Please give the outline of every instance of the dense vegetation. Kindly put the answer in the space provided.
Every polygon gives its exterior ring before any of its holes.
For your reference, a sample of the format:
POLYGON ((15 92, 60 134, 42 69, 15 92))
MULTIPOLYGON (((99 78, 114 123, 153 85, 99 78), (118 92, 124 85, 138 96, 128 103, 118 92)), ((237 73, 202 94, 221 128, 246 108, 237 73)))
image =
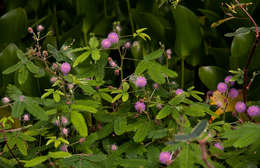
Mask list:
POLYGON ((260 48, 258 44, 259 36, 259 16, 260 1, 254 0, 135 0, 0 0, 0 99, 0 167, 75 168, 87 167, 94 168, 157 168, 161 167, 184 168, 202 167, 215 168, 233 167, 238 168, 257 168, 260 164, 259 121, 260 107, 260 48))

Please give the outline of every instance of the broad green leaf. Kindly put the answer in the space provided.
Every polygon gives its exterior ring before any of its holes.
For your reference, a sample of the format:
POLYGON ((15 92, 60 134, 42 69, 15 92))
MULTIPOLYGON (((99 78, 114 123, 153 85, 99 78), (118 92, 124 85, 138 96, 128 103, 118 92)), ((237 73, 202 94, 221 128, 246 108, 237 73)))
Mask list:
POLYGON ((22 154, 26 156, 27 154, 27 146, 26 142, 22 139, 21 138, 17 138, 16 140, 16 144, 19 150, 22 154))
POLYGON ((12 73, 16 71, 21 67, 23 66, 23 63, 22 62, 18 62, 17 64, 11 66, 3 71, 2 73, 5 75, 12 73))
POLYGON ((88 58, 91 53, 90 51, 87 51, 85 52, 79 56, 78 56, 74 62, 73 67, 75 67, 79 64, 81 63, 88 58))
POLYGON ((76 111, 72 111, 71 114, 71 121, 73 125, 77 131, 82 137, 86 137, 88 134, 88 130, 86 122, 82 114, 76 111))
POLYGON ((94 95, 92 94, 96 93, 96 89, 95 91, 91 86, 88 85, 84 85, 80 84, 79 86, 83 91, 85 94, 90 95, 94 95))
POLYGON ((160 68, 162 72, 163 73, 167 75, 169 77, 174 78, 178 77, 178 76, 177 72, 171 70, 164 66, 160 66, 162 67, 160 68))
POLYGON ((156 115, 156 119, 162 119, 166 117, 170 114, 171 114, 172 110, 170 106, 168 105, 166 105, 166 106, 162 108, 158 114, 156 115))
POLYGON ((191 10, 179 4, 176 8, 172 7, 172 12, 174 17, 176 28, 176 34, 175 47, 174 47, 177 54, 179 56, 183 59, 188 56, 191 56, 194 51, 199 49, 202 43, 202 40, 198 18, 191 10))
POLYGON ((96 113, 97 111, 97 109, 93 107, 85 105, 73 104, 71 106, 72 109, 83 111, 91 112, 92 113, 96 113))
POLYGON ((61 98, 59 94, 55 91, 53 94, 54 101, 58 103, 59 102, 61 98))
POLYGON ((217 84, 222 81, 224 80, 226 73, 227 72, 223 69, 219 67, 215 66, 203 66, 199 68, 199 75, 200 79, 206 87, 210 89, 211 90, 216 90, 217 84))
POLYGON ((114 130, 117 136, 118 135, 122 135, 125 131, 126 133, 127 127, 127 121, 126 117, 118 117, 114 122, 114 130))
POLYGON ((100 58, 101 57, 100 52, 98 49, 94 49, 93 51, 92 49, 91 55, 92 59, 96 61, 98 61, 100 58))
POLYGON ((28 61, 26 64, 27 67, 30 72, 36 74, 40 73, 40 68, 33 63, 34 62, 28 61))
POLYGON ((207 120, 203 120, 199 122, 190 134, 176 135, 175 136, 174 142, 175 141, 190 141, 200 137, 203 132, 207 129, 208 125, 208 121, 207 120))
POLYGON ((99 42, 96 37, 91 37, 89 41, 89 44, 92 49, 94 49, 98 47, 99 46, 99 42))
POLYGON ((5 43, 14 42, 23 38, 27 33, 26 29, 27 31, 28 24, 27 15, 25 10, 21 8, 17 8, 17 9, 10 10, 10 11, 1 16, 0 21, 0 43, 5 43))
POLYGON ((54 89, 46 89, 47 92, 42 95, 41 98, 43 99, 54 93, 54 89))
MULTIPOLYGON (((21 61, 17 58, 16 50, 18 49, 16 45, 12 43, 11 43, 5 48, 4 48, 0 54, 0 60, 1 64, 0 71, 4 71, 6 69, 11 67, 12 66, 13 66, 19 62, 17 61, 21 61)), ((17 69, 19 69, 18 67, 17 69)))
POLYGON ((116 95, 112 100, 112 104, 113 103, 120 99, 123 95, 124 94, 120 94, 116 95))
POLYGON ((19 84, 22 84, 20 85, 25 84, 23 83, 27 80, 28 76, 28 72, 29 73, 25 66, 23 65, 18 71, 18 80, 19 84))
POLYGON ((138 74, 136 75, 141 74, 150 66, 148 64, 150 63, 147 61, 143 60, 139 62, 135 70, 135 74, 138 74))
POLYGON ((122 100, 124 102, 126 102, 128 100, 129 96, 130 95, 126 92, 127 93, 123 93, 122 100))
POLYGON ((73 155, 69 154, 71 153, 60 151, 56 152, 50 152, 49 151, 48 156, 55 159, 64 158, 70 157, 73 155))
POLYGON ((103 99, 111 103, 112 103, 113 98, 108 94, 103 92, 101 92, 100 95, 102 98, 103 99))
POLYGON ((9 84, 7 87, 7 95, 11 98, 15 100, 21 95, 22 95, 22 92, 14 85, 9 84))
POLYGON ((12 107, 12 115, 14 118, 18 118, 23 114, 25 106, 24 102, 16 101, 12 107))
POLYGON ((86 156, 83 158, 93 162, 99 162, 103 161, 107 159, 107 156, 104 154, 101 153, 92 155, 88 156, 86 156))
POLYGON ((181 94, 174 97, 174 98, 169 101, 169 104, 173 106, 179 105, 180 103, 184 102, 186 96, 184 95, 186 94, 181 94))
POLYGON ((163 52, 163 50, 161 49, 159 49, 149 54, 144 56, 144 60, 147 61, 156 59, 162 56, 163 52))
POLYGON ((180 157, 180 168, 189 168, 194 167, 194 157, 191 155, 194 155, 192 149, 191 151, 191 146, 189 144, 185 144, 183 147, 179 157, 180 157))
POLYGON ((22 51, 18 49, 16 52, 17 53, 17 57, 21 60, 22 63, 26 64, 28 61, 28 60, 26 56, 23 51, 22 51))
POLYGON ((123 82, 123 86, 122 84, 123 88, 123 91, 126 92, 127 92, 129 88, 129 84, 127 82, 123 82))
POLYGON ((48 120, 48 116, 46 112, 37 104, 34 103, 36 102, 28 101, 30 100, 24 102, 25 106, 25 109, 34 116, 38 119, 41 120, 45 121, 48 120))
POLYGON ((141 124, 140 125, 137 130, 133 138, 135 140, 133 141, 138 143, 143 141, 148 134, 150 130, 150 123, 145 122, 141 124))
POLYGON ((25 163, 25 167, 32 167, 36 166, 41 163, 47 160, 48 158, 48 156, 38 156, 40 157, 36 157, 29 161, 26 161, 25 163))
POLYGON ((151 79, 155 81, 156 83, 161 84, 165 83, 165 79, 163 75, 160 70, 160 69, 154 67, 150 67, 148 70, 148 74, 151 78, 151 79))

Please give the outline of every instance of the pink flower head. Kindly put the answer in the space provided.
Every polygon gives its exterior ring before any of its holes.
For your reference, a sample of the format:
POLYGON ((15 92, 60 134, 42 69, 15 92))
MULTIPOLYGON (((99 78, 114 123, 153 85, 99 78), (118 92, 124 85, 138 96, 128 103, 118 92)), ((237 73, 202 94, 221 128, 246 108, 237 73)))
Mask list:
POLYGON ((245 112, 246 108, 246 106, 244 102, 238 101, 235 105, 235 107, 236 111, 240 113, 245 112))
POLYGON ((64 116, 61 116, 61 122, 64 126, 65 125, 68 123, 68 119, 64 116))
POLYGON ((37 27, 37 31, 42 32, 40 31, 44 30, 44 27, 42 25, 38 25, 37 27))
POLYGON ((234 81, 230 81, 230 79, 233 77, 230 75, 228 76, 224 79, 224 80, 227 85, 229 82, 230 86, 232 86, 236 83, 234 81))
POLYGON ((62 128, 62 134, 66 136, 68 136, 68 132, 69 132, 67 128, 62 128))
POLYGON ((183 93, 184 91, 181 89, 177 89, 176 91, 176 95, 179 95, 183 93))
POLYGON ((111 149, 112 151, 116 151, 118 147, 116 146, 118 145, 115 144, 111 145, 111 149))
POLYGON ((147 82, 145 77, 139 76, 138 78, 137 76, 136 83, 135 81, 136 86, 141 88, 146 86, 147 82))
POLYGON ((8 104, 10 101, 11 100, 7 97, 3 97, 5 98, 2 98, 2 103, 4 104, 8 104))
POLYGON ((144 111, 145 111, 145 107, 146 107, 144 103, 139 101, 137 103, 136 101, 135 108, 139 113, 140 113, 144 111))
POLYGON ((249 116, 253 117, 258 116, 260 115, 260 108, 257 106, 250 106, 247 110, 249 116))
POLYGON ((82 137, 84 138, 80 138, 79 142, 81 143, 85 142, 86 138, 82 137))
POLYGON ((231 90, 230 88, 229 95, 228 93, 229 97, 231 97, 233 99, 237 97, 239 93, 237 89, 233 88, 231 90))
POLYGON ((71 68, 70 64, 66 62, 64 62, 61 66, 60 70, 61 68, 61 73, 62 71, 64 75, 68 74, 70 72, 71 68))
POLYGON ((118 35, 116 34, 118 33, 112 32, 110 34, 109 32, 108 39, 111 43, 118 43, 119 39, 118 35))
POLYGON ((220 144, 222 143, 217 142, 219 143, 214 144, 215 147, 221 150, 224 150, 224 147, 220 144))
POLYGON ((117 64, 112 60, 110 61, 109 62, 110 66, 113 67, 117 67, 117 64))
POLYGON ((55 83, 57 81, 57 77, 51 77, 50 81, 51 83, 55 83))
POLYGON ((67 152, 67 146, 66 145, 62 145, 61 147, 60 145, 60 150, 64 152, 67 152))
POLYGON ((29 114, 24 114, 23 119, 25 121, 29 121, 30 119, 29 114))
POLYGON ((111 44, 111 41, 109 39, 105 39, 103 40, 102 40, 101 44, 104 49, 106 49, 110 48, 111 44))
POLYGON ((124 45, 125 48, 127 49, 131 48, 131 43, 130 42, 126 42, 124 45))
POLYGON ((172 50, 171 49, 167 49, 166 52, 167 56, 171 56, 172 52, 172 50))
POLYGON ((219 84, 218 82, 217 89, 220 93, 225 93, 227 90, 227 86, 224 82, 220 82, 219 84))
POLYGON ((160 155, 159 159, 161 163, 168 165, 172 164, 171 163, 172 156, 170 152, 161 152, 160 155))
POLYGON ((159 87, 160 86, 156 83, 154 83, 153 86, 154 89, 158 89, 159 87))
POLYGON ((26 96, 22 95, 20 96, 19 97, 19 101, 22 102, 24 101, 25 97, 26 96))

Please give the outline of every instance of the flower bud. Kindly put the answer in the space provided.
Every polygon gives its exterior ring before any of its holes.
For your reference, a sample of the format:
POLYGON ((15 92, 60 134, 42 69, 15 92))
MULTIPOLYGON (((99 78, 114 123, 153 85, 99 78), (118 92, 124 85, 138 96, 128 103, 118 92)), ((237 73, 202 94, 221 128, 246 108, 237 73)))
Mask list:
POLYGON ((33 33, 33 29, 30 27, 28 27, 27 31, 32 34, 33 33))

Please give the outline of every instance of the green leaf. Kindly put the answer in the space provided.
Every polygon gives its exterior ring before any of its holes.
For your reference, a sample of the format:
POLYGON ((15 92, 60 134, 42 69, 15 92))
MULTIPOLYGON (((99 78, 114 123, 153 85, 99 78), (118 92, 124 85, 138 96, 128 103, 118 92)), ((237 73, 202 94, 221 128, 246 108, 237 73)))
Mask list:
POLYGON ((47 160, 48 158, 48 156, 38 156, 40 157, 35 157, 35 158, 29 161, 26 161, 25 163, 25 167, 33 167, 47 160))
POLYGON ((137 75, 141 74, 147 69, 148 69, 149 66, 147 65, 150 63, 144 60, 143 60, 139 62, 135 70, 135 74, 137 75))
POLYGON ((163 73, 167 75, 169 77, 174 78, 178 77, 178 76, 177 72, 171 70, 164 66, 160 66, 162 67, 160 68, 162 72, 163 73))
POLYGON ((163 50, 161 49, 159 49, 149 54, 144 56, 144 60, 147 61, 156 59, 162 56, 163 52, 163 50))
POLYGON ((111 103, 112 103, 113 99, 109 94, 102 92, 101 91, 100 95, 102 98, 103 99, 111 103))
POLYGON ((175 140, 173 141, 190 141, 199 137, 200 137, 201 134, 207 129, 208 125, 208 121, 207 120, 203 120, 199 122, 190 134, 176 135, 175 136, 175 140))
POLYGON ((130 95, 126 92, 127 93, 123 93, 122 100, 124 102, 126 102, 128 100, 129 96, 130 95))
POLYGON ((55 159, 64 158, 70 157, 73 155, 69 154, 71 153, 60 151, 56 152, 50 152, 49 151, 48 156, 55 159))
POLYGON ((123 95, 124 94, 120 94, 116 95, 112 100, 112 104, 113 103, 120 99, 123 95))
POLYGON ((46 121, 48 120, 48 116, 46 112, 37 104, 34 103, 36 102, 33 102, 29 100, 24 102, 25 104, 25 109, 34 116, 40 120, 46 121))
POLYGON ((133 141, 138 143, 143 141, 148 134, 150 130, 150 123, 144 122, 138 127, 138 128, 133 138, 135 140, 133 141))
POLYGON ((21 85, 25 83, 25 82, 28 78, 28 75, 29 73, 25 66, 22 66, 18 71, 18 81, 20 85, 21 83, 21 85))
POLYGON ((96 61, 98 61, 100 58, 101 57, 100 52, 98 49, 94 49, 93 51, 92 49, 91 55, 92 59, 96 61))
POLYGON ((119 161, 118 159, 118 164, 124 167, 125 168, 141 168, 146 167, 151 163, 147 160, 143 159, 120 159, 119 161))
POLYGON ((84 118, 81 113, 80 113, 76 111, 72 111, 71 114, 71 121, 73 125, 77 131, 82 137, 86 137, 88 134, 88 130, 87 125, 84 118))
POLYGON ((199 75, 200 79, 206 87, 210 89, 211 90, 216 90, 217 84, 222 81, 224 80, 226 73, 227 72, 223 69, 219 67, 215 66, 203 66, 199 68, 199 75))
POLYGON ((114 122, 114 130, 117 136, 118 135, 122 135, 125 131, 126 133, 127 127, 127 121, 126 117, 118 117, 114 122))
POLYGON ((61 99, 59 94, 55 91, 53 94, 54 101, 58 103, 60 100, 61 99))
POLYGON ((93 162, 99 162, 103 161, 107 159, 107 156, 101 153, 92 155, 88 156, 86 156, 83 158, 93 162))
POLYGON ((48 91, 42 95, 41 98, 43 99, 54 93, 54 89, 45 89, 45 91, 48 91))
POLYGON ((129 88, 129 84, 127 82, 123 82, 123 86, 122 84, 123 88, 123 91, 126 92, 127 92, 129 88))
POLYGON ((96 113, 97 111, 97 109, 96 108, 85 105, 73 104, 72 103, 71 108, 76 110, 85 111, 93 113, 96 113))
POLYGON ((24 102, 16 101, 12 107, 12 115, 14 118, 18 118, 23 114, 25 106, 24 102))
POLYGON ((183 102, 184 102, 185 98, 186 98, 185 94, 181 94, 174 97, 174 98, 169 101, 169 104, 173 106, 176 106, 183 102))
POLYGON ((198 17, 189 9, 183 6, 179 5, 176 8, 172 7, 172 12, 174 17, 176 28, 176 34, 175 47, 174 47, 177 54, 179 56, 183 59, 184 59, 188 56, 192 55, 194 51, 199 49, 202 43, 202 39, 201 35, 200 26, 198 19, 198 17))
POLYGON ((26 64, 27 67, 30 72, 36 74, 40 73, 40 68, 33 63, 34 62, 28 61, 26 64))
POLYGON ((166 117, 170 114, 171 114, 172 110, 170 106, 168 105, 166 105, 166 106, 162 108, 158 114, 156 115, 156 119, 162 119, 166 117))
POLYGON ((2 73, 5 75, 12 73, 16 71, 21 67, 23 66, 23 63, 22 62, 18 62, 18 63, 12 66, 11 66, 3 71, 2 73))
POLYGON ((90 51, 87 51, 85 52, 79 56, 78 56, 74 62, 73 67, 75 67, 79 64, 81 63, 88 58, 91 53, 90 51))
POLYGON ((92 94, 96 93, 96 89, 95 91, 91 86, 88 85, 84 85, 80 84, 79 86, 83 91, 85 94, 90 95, 94 95, 92 94))
POLYGON ((163 75, 160 70, 160 69, 154 67, 150 67, 148 70, 148 74, 151 78, 151 79, 155 81, 156 83, 161 84, 165 83, 165 79, 163 75))
POLYGON ((19 138, 16 139, 16 144, 19 150, 22 154, 26 156, 27 154, 27 146, 24 140, 19 138))
POLYGON ((98 47, 99 46, 99 42, 96 37, 91 37, 89 41, 89 44, 92 49, 94 49, 98 47))
POLYGON ((14 85, 9 84, 7 87, 7 95, 13 99, 16 100, 21 94, 22 96, 22 92, 14 85))
POLYGON ((188 144, 185 144, 183 147, 179 157, 180 157, 180 168, 189 168, 194 167, 194 160, 192 154, 193 156, 193 152, 190 148, 192 147, 188 144))
POLYGON ((22 51, 18 49, 16 52, 17 53, 17 57, 21 60, 22 63, 26 64, 28 61, 28 60, 26 56, 23 51, 22 51))
POLYGON ((25 10, 21 8, 17 8, 17 9, 10 10, 10 11, 1 16, 0 21, 0 43, 8 43, 13 42, 19 40, 24 37, 27 33, 27 29, 28 25, 27 15, 25 10))
POLYGON ((209 108, 209 106, 205 104, 199 103, 194 103, 190 105, 189 106, 184 108, 185 114, 191 116, 196 117, 200 117, 205 116, 205 112, 213 113, 209 108))

